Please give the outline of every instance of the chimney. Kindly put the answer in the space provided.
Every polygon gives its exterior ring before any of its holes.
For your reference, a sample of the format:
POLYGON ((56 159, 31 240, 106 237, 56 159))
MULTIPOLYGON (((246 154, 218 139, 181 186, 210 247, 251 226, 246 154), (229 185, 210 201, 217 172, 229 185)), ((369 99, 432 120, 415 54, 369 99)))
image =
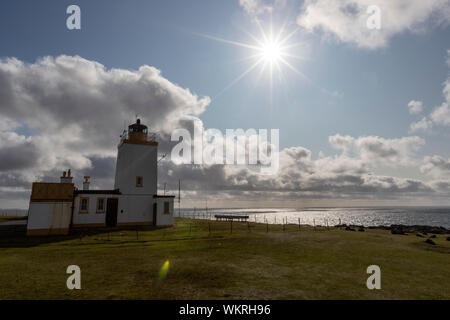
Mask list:
POLYGON ((72 183, 73 176, 72 178, 71 174, 71 170, 69 169, 66 174, 66 171, 63 171, 63 174, 60 178, 60 183, 72 183))
POLYGON ((83 183, 83 190, 89 190, 90 180, 89 182, 90 176, 84 176, 84 180, 85 179, 83 183))

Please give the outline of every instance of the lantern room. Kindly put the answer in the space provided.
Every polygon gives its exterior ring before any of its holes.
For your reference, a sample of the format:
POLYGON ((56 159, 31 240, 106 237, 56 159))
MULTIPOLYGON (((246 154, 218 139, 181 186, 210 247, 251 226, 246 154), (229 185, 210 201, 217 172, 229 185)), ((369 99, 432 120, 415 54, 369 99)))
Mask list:
POLYGON ((137 119, 135 123, 128 126, 128 139, 131 143, 134 142, 145 142, 147 141, 148 129, 146 125, 141 124, 141 123, 140 119, 137 119))

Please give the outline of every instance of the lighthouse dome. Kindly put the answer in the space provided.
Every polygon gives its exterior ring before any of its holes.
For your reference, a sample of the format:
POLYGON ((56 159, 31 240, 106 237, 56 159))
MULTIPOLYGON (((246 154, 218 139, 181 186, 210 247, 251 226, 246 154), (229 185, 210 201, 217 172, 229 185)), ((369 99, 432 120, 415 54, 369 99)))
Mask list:
POLYGON ((148 128, 146 125, 141 124, 141 122, 139 118, 138 120, 137 118, 136 123, 129 125, 128 128, 129 133, 143 133, 147 134, 148 128))

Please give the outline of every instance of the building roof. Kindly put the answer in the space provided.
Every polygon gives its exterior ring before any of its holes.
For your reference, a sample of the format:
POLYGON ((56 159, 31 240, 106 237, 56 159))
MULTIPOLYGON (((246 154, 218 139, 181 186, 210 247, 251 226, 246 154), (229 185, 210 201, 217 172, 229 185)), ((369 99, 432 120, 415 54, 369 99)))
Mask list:
POLYGON ((34 182, 32 185, 32 190, 30 200, 32 202, 71 202, 73 198, 74 192, 74 183, 63 183, 41 182, 34 182))

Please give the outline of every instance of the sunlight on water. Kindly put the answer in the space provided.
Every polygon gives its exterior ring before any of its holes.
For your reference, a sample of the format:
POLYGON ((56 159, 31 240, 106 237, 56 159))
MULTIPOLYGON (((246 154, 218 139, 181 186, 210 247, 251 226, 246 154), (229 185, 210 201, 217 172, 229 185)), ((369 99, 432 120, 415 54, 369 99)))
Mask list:
POLYGON ((296 209, 292 208, 271 208, 263 209, 259 208, 227 209, 183 209, 179 212, 175 210, 175 216, 187 217, 198 219, 208 219, 215 220, 214 215, 218 214, 243 215, 248 215, 250 222, 266 223, 273 224, 282 224, 285 220, 287 223, 298 224, 325 225, 349 224, 369 226, 374 226, 398 224, 409 225, 420 225, 439 226, 450 228, 450 208, 438 207, 361 207, 357 208, 302 208, 296 209))

